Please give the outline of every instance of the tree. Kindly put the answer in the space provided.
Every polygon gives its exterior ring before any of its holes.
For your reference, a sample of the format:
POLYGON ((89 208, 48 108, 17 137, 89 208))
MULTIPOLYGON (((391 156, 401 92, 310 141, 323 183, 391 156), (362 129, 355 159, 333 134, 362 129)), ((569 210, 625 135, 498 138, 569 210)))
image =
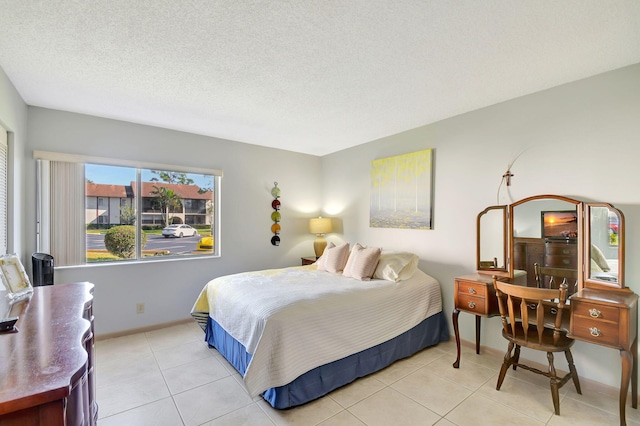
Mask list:
POLYGON ((136 220, 136 214, 135 207, 131 204, 127 204, 120 207, 120 223, 124 225, 134 225, 136 220))
POLYGON ((155 195, 155 201, 159 204, 161 209, 165 215, 165 226, 170 225, 169 219, 170 207, 176 207, 181 206, 181 198, 174 190, 164 187, 160 187, 153 185, 154 190, 149 193, 155 195))
POLYGON ((152 174, 153 173, 159 176, 158 177, 154 177, 149 180, 155 182, 161 181, 164 182, 174 184, 192 185, 195 183, 193 179, 189 178, 186 173, 161 171, 152 170, 152 174))

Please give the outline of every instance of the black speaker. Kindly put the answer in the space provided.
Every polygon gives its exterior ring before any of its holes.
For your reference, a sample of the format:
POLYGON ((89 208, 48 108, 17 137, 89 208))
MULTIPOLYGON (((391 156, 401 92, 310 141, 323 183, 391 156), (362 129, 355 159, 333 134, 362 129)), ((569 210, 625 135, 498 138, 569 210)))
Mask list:
POLYGON ((54 285, 54 259, 51 255, 43 253, 32 253, 33 279, 32 286, 39 286, 54 285))

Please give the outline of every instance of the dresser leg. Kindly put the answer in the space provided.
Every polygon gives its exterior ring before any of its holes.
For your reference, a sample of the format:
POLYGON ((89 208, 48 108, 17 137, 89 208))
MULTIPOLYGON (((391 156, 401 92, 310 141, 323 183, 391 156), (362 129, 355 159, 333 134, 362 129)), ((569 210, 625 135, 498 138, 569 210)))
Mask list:
POLYGON ((459 310, 454 308, 452 315, 452 319, 455 337, 457 349, 457 356, 456 360, 453 364, 454 369, 455 368, 459 368, 460 360, 460 338, 458 324, 458 317, 460 312, 459 310))
POLYGON ((625 350, 621 350, 620 353, 622 364, 622 369, 620 391, 619 399, 620 419, 620 425, 626 425, 626 414, 625 412, 626 400, 629 387, 629 383, 631 378, 631 373, 634 368, 632 365, 633 361, 633 356, 631 352, 625 350))
POLYGON ((476 336, 476 354, 480 354, 480 337, 481 321, 481 317, 477 315, 476 316, 475 320, 476 336))
POLYGON ((632 390, 632 407, 637 410, 637 400, 638 378, 638 352, 637 348, 638 344, 638 339, 636 338, 633 343, 631 348, 632 352, 632 361, 633 363, 631 380, 632 390))

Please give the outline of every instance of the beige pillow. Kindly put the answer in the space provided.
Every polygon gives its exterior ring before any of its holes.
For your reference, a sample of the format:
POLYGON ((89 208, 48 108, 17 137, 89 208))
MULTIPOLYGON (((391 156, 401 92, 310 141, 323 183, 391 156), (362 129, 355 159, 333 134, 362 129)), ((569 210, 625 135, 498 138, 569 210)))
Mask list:
POLYGON ((333 242, 329 242, 325 248, 325 249, 322 255, 318 258, 317 259, 315 263, 318 268, 321 263, 322 263, 323 259, 326 259, 325 254, 327 253, 327 249, 334 247, 335 247, 335 244, 333 242))
POLYGON ((345 265, 348 259, 349 253, 349 243, 345 243, 339 246, 327 247, 320 259, 316 262, 318 266, 318 270, 323 270, 329 272, 335 273, 343 271, 345 265))
POLYGON ((591 258, 599 267, 602 271, 606 272, 610 271, 610 268, 603 253, 602 252, 596 245, 592 244, 591 247, 591 258))
POLYGON ((417 268, 419 260, 418 256, 412 253, 404 252, 383 252, 380 256, 377 266, 374 273, 373 278, 383 279, 395 282, 397 282, 408 279, 413 275, 417 268))
POLYGON ((345 267, 343 273, 344 276, 355 278, 364 281, 370 280, 374 272, 379 260, 381 249, 377 247, 371 247, 367 248, 362 246, 357 242, 350 253, 345 267))

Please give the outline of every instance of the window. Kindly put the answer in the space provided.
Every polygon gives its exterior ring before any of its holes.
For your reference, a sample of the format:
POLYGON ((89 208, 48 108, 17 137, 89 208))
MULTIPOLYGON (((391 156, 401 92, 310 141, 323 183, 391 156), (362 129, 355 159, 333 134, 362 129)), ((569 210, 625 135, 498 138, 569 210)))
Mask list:
POLYGON ((179 170, 162 165, 126 162, 119 164, 114 160, 71 156, 63 154, 37 152, 40 186, 47 195, 40 194, 39 199, 49 199, 49 206, 42 202, 41 213, 51 211, 50 226, 42 226, 41 242, 49 238, 48 252, 54 256, 57 266, 76 265, 87 263, 132 261, 148 259, 177 258, 219 254, 219 191, 222 172, 215 170, 186 168, 179 170), (162 230, 170 224, 189 224, 188 230, 175 235, 162 230), (201 251, 199 241, 204 238, 213 240, 213 249, 201 251))

